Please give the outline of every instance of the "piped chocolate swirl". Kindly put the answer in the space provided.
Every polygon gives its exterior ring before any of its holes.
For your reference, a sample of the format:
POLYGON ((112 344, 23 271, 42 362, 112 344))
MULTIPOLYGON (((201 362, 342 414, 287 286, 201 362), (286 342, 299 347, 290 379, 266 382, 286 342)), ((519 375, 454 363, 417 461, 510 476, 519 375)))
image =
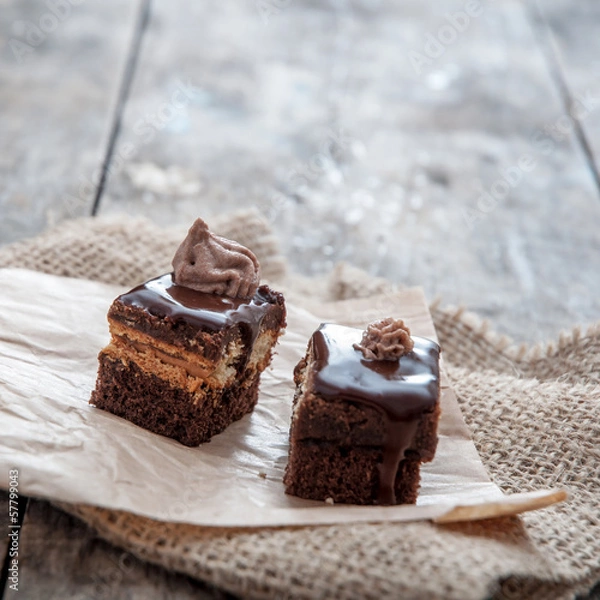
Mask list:
POLYGON ((176 252, 172 262, 173 270, 173 281, 179 285, 206 293, 224 295, 234 298, 251 298, 259 287, 260 277, 260 264, 252 251, 236 242, 216 235, 210 231, 206 222, 198 218, 189 230, 186 237, 176 252))

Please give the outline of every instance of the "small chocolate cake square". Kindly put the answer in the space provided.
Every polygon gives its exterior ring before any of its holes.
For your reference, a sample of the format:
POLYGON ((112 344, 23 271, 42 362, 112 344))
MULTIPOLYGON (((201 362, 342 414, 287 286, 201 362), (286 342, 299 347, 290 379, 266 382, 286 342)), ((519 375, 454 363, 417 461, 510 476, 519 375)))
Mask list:
MULTIPOLYGON (((188 446, 195 446, 206 441, 252 410, 257 402, 260 375, 271 361, 272 351, 285 324, 286 311, 283 296, 267 287, 246 284, 243 297, 226 294, 227 290, 242 289, 242 285, 229 270, 220 283, 216 281, 218 269, 209 267, 207 277, 199 273, 200 286, 182 276, 177 283, 172 272, 153 279, 118 297, 107 312, 112 342, 100 352, 98 377, 90 403, 154 432, 174 439, 188 446), (221 286, 218 293, 214 293, 215 285, 221 286)), ((187 260, 203 269, 208 268, 196 259, 199 252, 197 248, 187 260)))
POLYGON ((395 334, 392 346, 376 342, 368 348, 363 347, 368 336, 358 329, 332 324, 324 324, 312 335, 306 355, 295 368, 296 390, 290 434, 289 459, 284 479, 286 493, 304 498, 356 504, 403 504, 416 502, 420 480, 420 463, 433 460, 437 444, 437 426, 440 414, 439 347, 434 341, 404 333, 401 339, 395 334), (397 354, 384 356, 391 346, 397 354))

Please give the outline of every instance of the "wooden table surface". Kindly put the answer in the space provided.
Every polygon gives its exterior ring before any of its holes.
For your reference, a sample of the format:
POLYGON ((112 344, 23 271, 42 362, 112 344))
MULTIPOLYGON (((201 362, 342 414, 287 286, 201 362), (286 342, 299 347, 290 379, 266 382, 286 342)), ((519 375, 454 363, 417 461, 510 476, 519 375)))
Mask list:
MULTIPOLYGON (((490 319, 497 329, 522 342, 555 338, 561 329, 600 320, 600 4, 595 0, 502 0, 272 0, 191 2, 187 0, 87 1, 2 0, 0 18, 0 245, 33 235, 64 219, 85 215, 144 215, 161 224, 188 224, 196 217, 256 205, 272 222, 293 268, 306 274, 323 273, 341 259, 400 283, 423 286, 429 297, 462 304, 490 319)), ((20 592, 5 588, 3 598, 222 598, 226 594, 140 562, 99 540, 94 533, 44 502, 29 501, 23 523, 20 544, 20 592)), ((8 520, 7 497, 2 494, 0 523, 8 520)), ((0 543, 0 560, 7 550, 5 538, 0 543)))

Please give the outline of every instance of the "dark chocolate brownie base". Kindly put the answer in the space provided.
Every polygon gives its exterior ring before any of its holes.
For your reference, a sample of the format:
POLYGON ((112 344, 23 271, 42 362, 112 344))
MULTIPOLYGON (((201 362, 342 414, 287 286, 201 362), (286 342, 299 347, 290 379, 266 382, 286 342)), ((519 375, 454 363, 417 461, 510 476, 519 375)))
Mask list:
MULTIPOLYGON (((292 441, 311 440, 335 443, 341 446, 381 446, 385 437, 385 420, 381 412, 367 405, 352 401, 331 402, 314 395, 302 399, 301 406, 294 417, 292 441)), ((433 459, 437 446, 437 427, 440 414, 439 403, 433 411, 422 415, 419 421, 412 448, 420 458, 421 462, 428 462, 433 459)))
MULTIPOLYGON (((321 500, 332 498, 335 503, 377 504, 379 493, 379 467, 383 453, 382 446, 385 434, 385 423, 379 410, 356 402, 330 402, 311 394, 302 398, 297 394, 294 400, 295 412, 290 433, 290 448, 289 459, 284 478, 286 493, 303 498, 321 500)), ((412 448, 407 451, 399 466, 395 484, 396 504, 416 503, 420 480, 420 463, 432 461, 436 450, 438 441, 437 428, 441 410, 439 403, 433 412, 423 414, 419 421, 412 448)))
MULTIPOLYGON (((331 498, 334 502, 365 505, 375 503, 378 496, 379 484, 378 464, 382 462, 382 451, 380 447, 339 446, 333 443, 310 440, 296 441, 284 478, 286 493, 307 499, 324 500, 331 498)), ((412 457, 409 450, 408 456, 400 463, 395 483, 396 504, 407 504, 416 502, 420 480, 420 466, 418 455, 412 457)))
POLYGON ((196 396, 184 390, 171 387, 168 383, 154 375, 145 373, 133 363, 124 364, 121 360, 115 361, 101 354, 99 358, 100 363, 96 388, 92 395, 91 403, 97 407, 129 420, 139 426, 158 434, 172 438, 187 446, 196 446, 207 441, 213 436, 221 432, 232 423, 253 410, 258 398, 259 374, 244 386, 236 384, 226 390, 205 390, 206 394, 203 400, 194 405, 193 401, 196 396))

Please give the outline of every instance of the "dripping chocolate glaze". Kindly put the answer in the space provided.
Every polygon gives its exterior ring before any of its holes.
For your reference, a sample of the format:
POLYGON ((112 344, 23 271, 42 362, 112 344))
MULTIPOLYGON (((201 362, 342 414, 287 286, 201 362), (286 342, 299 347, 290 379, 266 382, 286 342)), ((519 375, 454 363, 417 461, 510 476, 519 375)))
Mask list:
POLYGON ((332 324, 324 324, 313 334, 312 343, 314 363, 314 390, 325 399, 359 402, 374 407, 384 415, 386 428, 383 449, 383 460, 379 467, 379 504, 395 504, 394 484, 399 464, 413 442, 419 419, 423 413, 433 411, 439 399, 439 344, 425 338, 414 336, 414 350, 395 361, 377 361, 364 359, 360 351, 354 349, 352 344, 361 342, 362 330, 332 324))
POLYGON ((263 286, 259 288, 252 299, 247 300, 200 292, 190 288, 174 284, 170 273, 151 280, 120 296, 118 300, 125 305, 141 308, 153 315, 173 321, 183 321, 200 330, 216 331, 238 323, 243 331, 245 345, 251 346, 258 335, 260 327, 272 301, 267 287, 263 286))

